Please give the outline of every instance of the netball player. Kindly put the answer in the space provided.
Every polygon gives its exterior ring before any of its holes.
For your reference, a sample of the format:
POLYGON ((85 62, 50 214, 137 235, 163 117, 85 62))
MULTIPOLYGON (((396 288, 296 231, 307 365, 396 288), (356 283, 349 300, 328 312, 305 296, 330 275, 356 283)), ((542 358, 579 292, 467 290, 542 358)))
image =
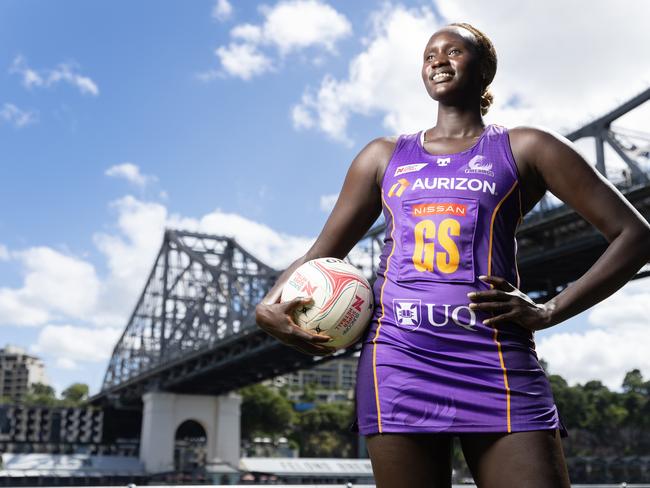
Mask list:
POLYGON ((650 257, 650 226, 626 200, 580 156, 567 140, 551 132, 531 127, 507 128, 482 122, 493 98, 488 89, 496 73, 497 56, 488 37, 469 24, 452 24, 434 33, 427 44, 422 57, 422 76, 427 93, 439 103, 436 123, 432 128, 397 138, 380 138, 369 143, 352 162, 335 208, 311 249, 287 269, 257 309, 257 324, 283 342, 309 354, 328 354, 327 337, 302 331, 291 319, 293 309, 309 300, 278 303, 282 287, 295 268, 309 260, 325 256, 344 257, 383 211, 386 223, 385 243, 374 287, 376 309, 361 352, 357 382, 357 418, 359 431, 366 436, 377 487, 450 487, 451 436, 458 436, 472 476, 480 487, 569 487, 569 481, 560 441, 561 426, 548 381, 536 358, 533 332, 554 326, 603 300, 625 284, 650 257), (545 304, 536 303, 518 289, 515 231, 522 218, 548 190, 552 192, 594 225, 610 241, 607 250, 581 278, 545 304))

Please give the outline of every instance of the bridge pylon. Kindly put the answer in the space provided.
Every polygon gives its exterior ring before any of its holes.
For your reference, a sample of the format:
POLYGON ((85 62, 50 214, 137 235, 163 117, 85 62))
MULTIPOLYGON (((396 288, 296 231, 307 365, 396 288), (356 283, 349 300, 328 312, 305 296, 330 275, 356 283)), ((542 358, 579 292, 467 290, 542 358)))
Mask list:
POLYGON ((217 397, 208 395, 184 395, 162 392, 148 392, 143 397, 144 404, 140 448, 140 458, 147 472, 152 474, 177 471, 178 461, 175 457, 175 442, 178 431, 182 424, 188 421, 196 422, 202 429, 205 436, 205 462, 223 461, 236 468, 240 458, 240 408, 241 398, 235 394, 228 394, 217 397))

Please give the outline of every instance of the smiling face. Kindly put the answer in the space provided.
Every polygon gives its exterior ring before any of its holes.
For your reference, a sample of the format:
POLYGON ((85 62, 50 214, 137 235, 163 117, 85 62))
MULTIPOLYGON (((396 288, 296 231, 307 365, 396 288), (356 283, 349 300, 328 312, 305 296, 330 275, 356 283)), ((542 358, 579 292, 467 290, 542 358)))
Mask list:
POLYGON ((480 97, 483 89, 483 83, 478 52, 475 39, 472 33, 462 28, 451 26, 442 29, 433 34, 426 47, 423 56, 422 77, 428 93, 435 101, 453 103, 460 96, 480 97))

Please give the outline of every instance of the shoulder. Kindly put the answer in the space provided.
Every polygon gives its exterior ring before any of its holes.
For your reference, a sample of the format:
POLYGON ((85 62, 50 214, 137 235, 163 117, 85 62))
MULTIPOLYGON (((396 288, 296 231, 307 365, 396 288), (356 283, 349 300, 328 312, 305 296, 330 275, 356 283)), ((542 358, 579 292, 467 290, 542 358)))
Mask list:
POLYGON ((377 184, 381 186, 381 181, 383 180, 383 176, 397 145, 399 138, 398 136, 384 136, 372 140, 362 149, 355 159, 352 164, 365 166, 374 170, 377 184))
POLYGON ((526 173, 526 169, 533 169, 536 173, 544 166, 553 166, 561 160, 565 160, 566 153, 574 153, 575 149, 569 140, 555 131, 546 128, 535 126, 519 126, 509 130, 510 144, 513 156, 522 173, 526 173))
POLYGON ((383 136, 372 140, 366 145, 362 151, 366 151, 372 153, 376 155, 385 155, 388 153, 389 158, 395 148, 399 138, 399 136, 383 136))
POLYGON ((510 147, 523 184, 530 191, 535 188, 540 191, 546 188, 544 181, 546 180, 545 173, 559 170, 569 162, 571 158, 567 158, 567 153, 574 152, 570 142, 557 132, 540 126, 518 126, 508 130, 510 147))
POLYGON ((525 156, 529 156, 533 153, 545 148, 551 147, 559 144, 563 145, 570 142, 558 133, 547 128, 536 126, 519 126, 509 130, 510 143, 513 151, 525 156))

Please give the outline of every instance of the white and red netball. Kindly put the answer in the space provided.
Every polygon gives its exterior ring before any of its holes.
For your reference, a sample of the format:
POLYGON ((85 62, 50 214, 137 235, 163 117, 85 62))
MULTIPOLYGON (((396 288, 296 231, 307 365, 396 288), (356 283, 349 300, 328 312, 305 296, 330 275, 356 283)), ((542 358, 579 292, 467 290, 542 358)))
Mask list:
POLYGON ((297 325, 312 332, 330 336, 332 340, 325 345, 337 348, 345 348, 357 341, 369 324, 373 310, 373 296, 371 286, 358 268, 337 258, 318 258, 305 263, 295 270, 283 288, 281 302, 289 301, 297 297, 313 297, 313 304, 296 309, 294 318, 297 325))

